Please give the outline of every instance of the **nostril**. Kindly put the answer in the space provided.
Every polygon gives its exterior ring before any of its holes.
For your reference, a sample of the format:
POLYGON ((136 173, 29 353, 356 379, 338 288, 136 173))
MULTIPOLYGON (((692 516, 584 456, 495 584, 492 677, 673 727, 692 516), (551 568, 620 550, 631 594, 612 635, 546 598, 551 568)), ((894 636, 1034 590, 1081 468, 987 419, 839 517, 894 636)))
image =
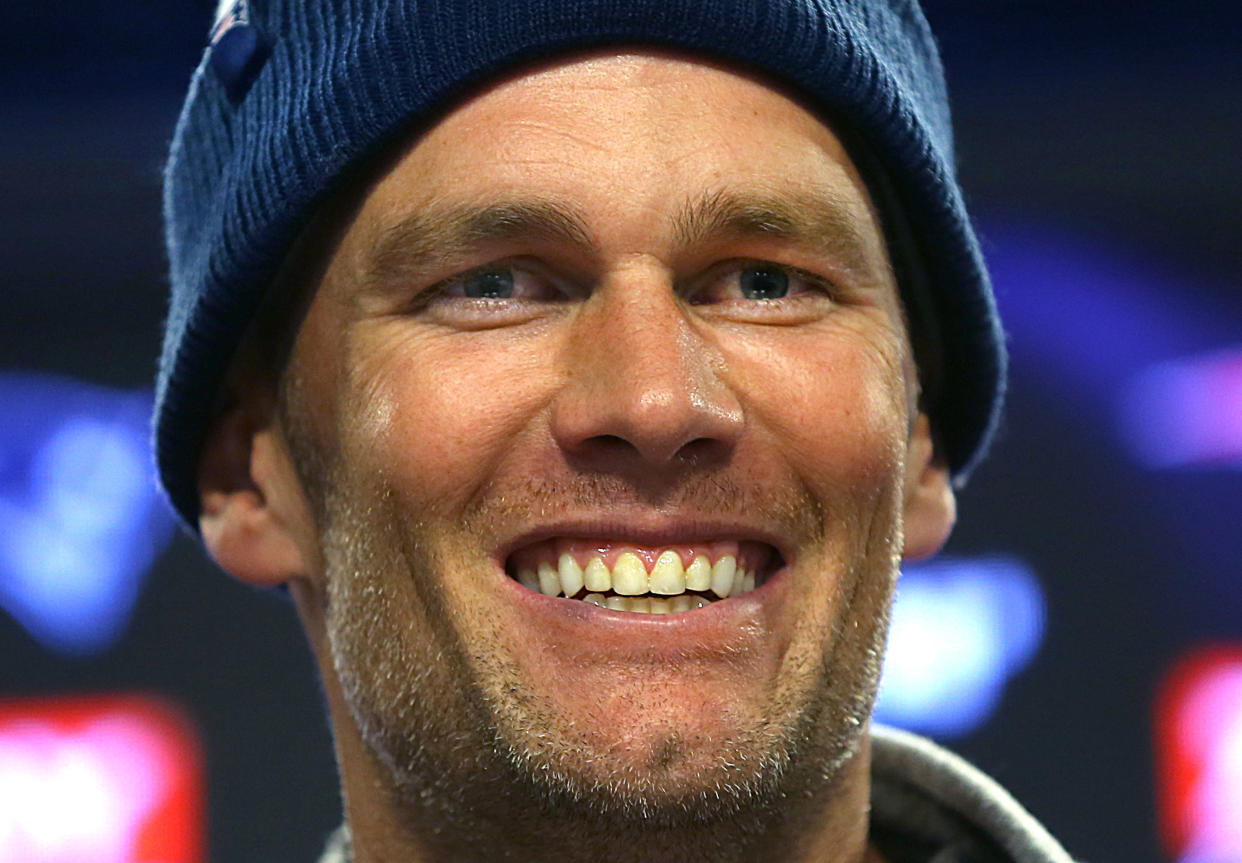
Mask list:
POLYGON ((627 450, 631 450, 635 449, 634 445, 621 436, 610 434, 605 434, 592 437, 586 443, 601 447, 606 449, 627 450))
POLYGON ((689 466, 718 461, 726 457, 731 445, 725 441, 717 438, 701 437, 690 441, 682 446, 675 455, 680 461, 689 466))
POLYGON ((623 436, 611 434, 599 434, 585 438, 572 447, 567 448, 571 457, 577 460, 584 460, 590 462, 601 460, 610 464, 622 464, 640 457, 641 454, 637 447, 623 436))
POLYGON ((694 438, 684 443, 673 440, 658 440, 649 437, 634 441, 627 436, 612 434, 599 434, 587 438, 568 450, 572 460, 583 462, 583 467, 591 466, 596 469, 623 469, 632 464, 660 465, 675 469, 713 464, 727 460, 732 444, 728 441, 706 436, 694 438))

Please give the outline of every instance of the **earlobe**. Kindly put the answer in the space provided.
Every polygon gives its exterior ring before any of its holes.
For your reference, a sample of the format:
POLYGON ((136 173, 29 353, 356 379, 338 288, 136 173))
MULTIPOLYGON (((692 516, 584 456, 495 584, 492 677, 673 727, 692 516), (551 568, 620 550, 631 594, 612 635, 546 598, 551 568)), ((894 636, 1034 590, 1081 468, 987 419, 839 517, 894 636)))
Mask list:
POLYGON ((923 412, 917 417, 912 431, 907 466, 904 505, 905 524, 902 556, 904 560, 919 560, 935 555, 947 540, 956 521, 956 502, 948 468, 936 455, 928 417, 923 412))
POLYGON ((303 539, 310 533, 308 511, 281 433, 271 418, 273 412, 248 410, 239 403, 221 414, 208 434, 199 468, 200 513, 199 524, 205 546, 218 564, 239 580, 259 586, 277 586, 310 573, 303 539))

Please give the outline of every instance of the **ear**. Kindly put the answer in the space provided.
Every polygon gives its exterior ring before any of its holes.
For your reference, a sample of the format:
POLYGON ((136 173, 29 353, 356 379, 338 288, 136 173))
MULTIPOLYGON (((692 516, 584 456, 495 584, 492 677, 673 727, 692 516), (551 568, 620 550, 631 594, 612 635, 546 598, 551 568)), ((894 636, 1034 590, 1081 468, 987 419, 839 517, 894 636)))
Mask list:
POLYGON ((929 419, 925 413, 919 412, 911 432, 905 481, 904 510, 905 521, 903 555, 903 560, 918 560, 932 556, 941 548, 949 536, 956 519, 956 504, 948 468, 937 456, 929 419))
POLYGON ((267 588, 308 576, 314 532, 310 513, 283 436, 275 420, 274 397, 254 395, 249 400, 237 402, 219 416, 207 436, 199 466, 200 528, 206 549, 220 566, 243 582, 267 588))

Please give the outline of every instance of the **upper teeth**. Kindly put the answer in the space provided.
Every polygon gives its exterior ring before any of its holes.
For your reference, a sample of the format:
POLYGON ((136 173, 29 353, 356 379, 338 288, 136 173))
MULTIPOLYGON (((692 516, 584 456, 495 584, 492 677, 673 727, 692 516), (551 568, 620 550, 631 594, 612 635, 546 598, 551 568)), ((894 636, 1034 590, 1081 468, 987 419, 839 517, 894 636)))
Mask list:
POLYGON ((619 553, 611 570, 601 555, 593 555, 583 568, 569 552, 561 553, 555 565, 547 561, 539 563, 536 570, 525 568, 519 570, 518 579, 524 586, 550 596, 574 597, 584 589, 591 592, 584 598, 591 601, 607 590, 628 598, 652 593, 658 596, 678 596, 690 591, 707 591, 719 598, 734 596, 755 589, 755 574, 738 565, 734 555, 725 554, 712 564, 705 555, 696 554, 688 567, 683 565, 681 554, 667 549, 659 555, 649 574, 640 556, 630 551, 619 553))

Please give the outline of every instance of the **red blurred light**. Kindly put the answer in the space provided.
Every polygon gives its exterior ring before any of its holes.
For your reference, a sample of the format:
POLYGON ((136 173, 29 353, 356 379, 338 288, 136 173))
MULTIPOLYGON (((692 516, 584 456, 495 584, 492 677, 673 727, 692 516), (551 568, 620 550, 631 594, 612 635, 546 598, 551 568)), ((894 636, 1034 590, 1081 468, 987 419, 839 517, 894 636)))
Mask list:
POLYGON ((1167 673, 1158 692, 1155 708, 1157 787, 1160 835, 1167 853, 1174 858, 1242 860, 1242 759, 1242 645, 1215 645, 1198 649, 1182 658, 1167 673))
POLYGON ((204 802, 202 754, 191 724, 180 710, 160 699, 136 696, 94 696, 57 699, 0 700, 0 859, 36 863, 202 863, 204 855, 204 802))

